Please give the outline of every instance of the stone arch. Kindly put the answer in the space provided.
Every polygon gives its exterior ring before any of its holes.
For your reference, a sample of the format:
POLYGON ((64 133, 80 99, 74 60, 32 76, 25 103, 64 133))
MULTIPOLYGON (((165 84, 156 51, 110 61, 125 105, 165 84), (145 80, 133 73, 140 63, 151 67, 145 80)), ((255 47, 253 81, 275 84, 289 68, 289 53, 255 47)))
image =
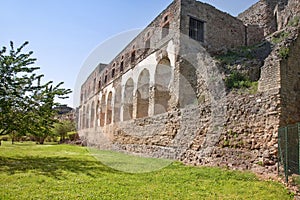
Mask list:
POLYGON ((155 73, 154 96, 154 114, 160 114, 168 111, 169 109, 169 103, 168 103, 171 97, 169 87, 170 82, 172 77, 171 66, 169 58, 165 58, 161 59, 156 67, 155 73))
POLYGON ((120 120, 120 112, 121 108, 122 94, 122 89, 120 85, 116 88, 115 92, 114 105, 114 122, 119 122, 120 120))
POLYGON ((147 117, 148 116, 149 106, 149 99, 150 77, 149 70, 145 69, 140 73, 138 80, 137 87, 137 102, 136 117, 139 118, 147 117))
POLYGON ((100 107, 100 125, 102 128, 105 124, 105 115, 106 101, 105 94, 102 94, 101 102, 100 107))
POLYGON ((129 78, 126 83, 124 88, 124 92, 123 97, 124 95, 123 110, 123 121, 131 120, 133 117, 133 97, 134 83, 132 78, 129 78))
POLYGON ((85 121, 86 119, 85 123, 86 125, 85 124, 86 128, 89 128, 89 125, 90 113, 89 105, 87 105, 86 112, 86 117, 85 121))
POLYGON ((83 106, 83 109, 81 123, 82 129, 85 129, 85 124, 86 112, 85 114, 86 110, 85 112, 85 106, 83 106))
POLYGON ((95 107, 94 100, 91 105, 91 109, 90 124, 90 128, 93 128, 95 124, 95 107))
POLYGON ((81 109, 79 113, 79 117, 78 124, 79 124, 78 129, 81 130, 84 128, 81 126, 83 126, 82 122, 83 114, 83 110, 81 109))
POLYGON ((111 124, 112 122, 112 92, 109 92, 107 100, 106 109, 106 125, 111 124))
POLYGON ((100 101, 98 100, 96 105, 95 116, 95 127, 99 126, 100 118, 100 101))

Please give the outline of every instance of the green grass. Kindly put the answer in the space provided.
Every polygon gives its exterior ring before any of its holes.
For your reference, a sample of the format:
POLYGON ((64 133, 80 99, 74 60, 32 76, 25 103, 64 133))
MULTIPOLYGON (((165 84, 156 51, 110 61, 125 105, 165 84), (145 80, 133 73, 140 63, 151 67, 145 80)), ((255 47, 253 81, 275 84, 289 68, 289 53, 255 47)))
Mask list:
MULTIPOLYGON (((174 162, 163 169, 147 173, 127 173, 113 169, 104 165, 95 157, 91 156, 91 152, 87 149, 83 147, 63 145, 36 145, 32 143, 28 143, 11 145, 9 142, 4 142, 0 149, 0 199, 94 199, 207 199, 292 199, 292 195, 281 184, 271 181, 259 181, 254 174, 226 170, 217 168, 208 168, 204 167, 198 168, 185 166, 177 162, 174 162)), ((121 155, 113 155, 111 156, 119 159, 121 155)), ((104 152, 103 155, 109 156, 110 152, 104 152)), ((147 163, 142 157, 142 163, 147 163)), ((97 154, 97 156, 101 156, 101 153, 97 154)))
POLYGON ((139 156, 135 156, 127 154, 111 151, 100 151, 96 149, 92 148, 89 148, 89 150, 92 156, 93 156, 102 163, 110 167, 119 171, 130 173, 142 173, 155 171, 163 168, 171 164, 172 160, 161 159, 149 158, 144 158, 139 156))

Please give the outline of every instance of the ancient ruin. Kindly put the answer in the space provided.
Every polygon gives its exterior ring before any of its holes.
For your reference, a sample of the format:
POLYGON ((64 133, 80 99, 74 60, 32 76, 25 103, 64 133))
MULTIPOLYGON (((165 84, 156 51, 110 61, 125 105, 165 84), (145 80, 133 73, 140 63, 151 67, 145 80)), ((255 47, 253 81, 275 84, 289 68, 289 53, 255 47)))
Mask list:
POLYGON ((161 13, 123 50, 108 64, 99 64, 81 87, 81 92, 78 122, 79 134, 90 145, 105 149, 112 149, 147 156, 177 159, 189 164, 224 166, 237 169, 246 169, 268 173, 277 173, 277 132, 279 127, 300 121, 300 53, 299 27, 300 5, 299 0, 261 0, 241 14, 235 17, 218 10, 210 5, 193 0, 175 0, 161 13))

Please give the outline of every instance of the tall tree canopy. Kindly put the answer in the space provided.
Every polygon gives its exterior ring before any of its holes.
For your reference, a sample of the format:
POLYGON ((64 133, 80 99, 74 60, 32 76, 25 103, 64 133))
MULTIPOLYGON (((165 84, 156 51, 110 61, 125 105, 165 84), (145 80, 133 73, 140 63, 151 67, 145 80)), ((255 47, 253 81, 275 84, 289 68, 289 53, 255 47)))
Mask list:
POLYGON ((9 50, 4 46, 0 51, 0 71, 1 75, 0 80, 0 135, 13 133, 25 135, 28 134, 32 134, 42 138, 50 132, 55 120, 56 111, 52 108, 60 104, 54 101, 55 98, 65 99, 69 97, 67 96, 72 90, 61 88, 63 81, 55 86, 52 81, 44 83, 42 83, 43 74, 35 74, 39 67, 34 66, 36 58, 32 58, 33 52, 23 53, 24 47, 29 44, 26 42, 16 49, 15 48, 12 41, 10 44, 9 50))

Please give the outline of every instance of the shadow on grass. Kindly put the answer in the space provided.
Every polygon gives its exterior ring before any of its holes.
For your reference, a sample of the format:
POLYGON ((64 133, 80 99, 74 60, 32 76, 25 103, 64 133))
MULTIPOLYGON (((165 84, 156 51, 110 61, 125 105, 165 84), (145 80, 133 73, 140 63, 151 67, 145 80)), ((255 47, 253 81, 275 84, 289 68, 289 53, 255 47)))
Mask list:
POLYGON ((88 176, 95 177, 105 173, 119 173, 118 171, 108 167, 104 165, 98 161, 94 161, 82 160, 65 157, 49 157, 27 156, 22 157, 16 157, 12 158, 8 157, 0 157, 0 173, 7 173, 8 175, 12 175, 18 173, 23 173, 32 172, 33 174, 42 175, 58 179, 63 179, 67 176, 70 176, 70 173, 73 173, 75 177, 78 174, 84 174, 88 176))

